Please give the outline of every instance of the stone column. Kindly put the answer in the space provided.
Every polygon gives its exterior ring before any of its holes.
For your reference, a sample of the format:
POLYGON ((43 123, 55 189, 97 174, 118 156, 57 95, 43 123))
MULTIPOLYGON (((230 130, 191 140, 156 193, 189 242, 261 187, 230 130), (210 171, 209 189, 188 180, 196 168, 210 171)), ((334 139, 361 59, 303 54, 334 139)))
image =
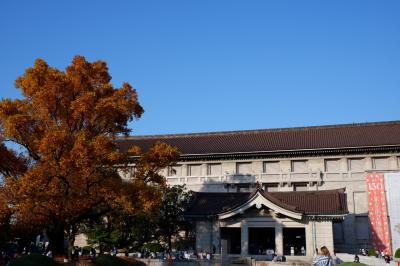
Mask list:
POLYGON ((275 226, 275 250, 278 255, 283 255, 283 239, 282 224, 278 223, 276 223, 275 226))
POLYGON ((210 221, 197 221, 196 224, 196 247, 197 251, 209 251, 211 241, 212 237, 212 233, 210 229, 211 229, 212 226, 210 221))
POLYGON ((314 236, 313 225, 313 221, 309 220, 306 227, 305 226, 306 242, 306 256, 311 257, 314 255, 315 251, 316 244, 314 242, 314 236))
POLYGON ((211 252, 213 249, 214 246, 217 254, 219 254, 221 250, 220 235, 220 230, 218 218, 212 222, 212 235, 211 252))
POLYGON ((241 255, 243 256, 247 256, 248 252, 248 228, 247 223, 246 221, 242 221, 241 226, 241 255))

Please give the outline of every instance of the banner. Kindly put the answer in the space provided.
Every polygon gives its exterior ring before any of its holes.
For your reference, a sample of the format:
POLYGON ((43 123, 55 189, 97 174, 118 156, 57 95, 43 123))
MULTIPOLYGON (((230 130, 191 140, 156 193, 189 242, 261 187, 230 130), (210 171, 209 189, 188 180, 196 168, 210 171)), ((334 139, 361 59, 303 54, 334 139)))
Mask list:
POLYGON ((390 234, 388 220, 388 216, 386 199, 384 181, 384 175, 379 173, 372 173, 367 175, 366 179, 368 195, 369 217, 371 226, 372 240, 373 247, 377 250, 386 254, 392 255, 390 234))
POLYGON ((389 218, 390 229, 392 241, 393 252, 400 247, 400 173, 385 173, 385 182, 386 196, 388 208, 389 218))

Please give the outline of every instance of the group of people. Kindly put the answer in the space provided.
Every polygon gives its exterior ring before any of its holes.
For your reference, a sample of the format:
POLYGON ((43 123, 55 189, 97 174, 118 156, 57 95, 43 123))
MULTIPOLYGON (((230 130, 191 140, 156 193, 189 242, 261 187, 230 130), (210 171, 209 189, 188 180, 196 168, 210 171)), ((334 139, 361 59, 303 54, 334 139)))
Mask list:
MULTIPOLYGON (((324 246, 320 248, 319 252, 317 248, 316 251, 316 255, 314 256, 313 263, 314 266, 332 266, 333 264, 333 260, 327 247, 325 246, 324 246)), ((381 253, 379 253, 378 257, 385 259, 386 265, 390 265, 390 262, 392 259, 389 255, 381 253)), ((354 259, 354 263, 360 263, 360 260, 358 255, 356 254, 354 259)), ((364 255, 361 250, 360 255, 364 255)))
MULTIPOLYGON (((390 265, 390 261, 392 260, 392 257, 387 254, 386 254, 382 251, 377 250, 376 252, 375 250, 376 256, 376 257, 381 259, 385 260, 386 264, 386 265, 390 265)), ((370 255, 368 250, 366 249, 360 249, 359 254, 363 256, 368 256, 370 255)), ((356 253, 354 260, 355 263, 359 263, 359 257, 356 253)))
POLYGON ((189 252, 186 250, 180 250, 175 253, 175 260, 189 260, 193 258, 194 259, 207 260, 211 260, 211 257, 213 255, 208 252, 206 252, 202 251, 198 252, 195 250, 194 249, 193 253, 189 252))
POLYGON ((88 255, 93 258, 96 257, 96 251, 92 246, 88 252, 88 254, 84 254, 84 250, 83 249, 76 246, 75 245, 72 249, 70 256, 72 261, 78 261, 82 255, 88 255))

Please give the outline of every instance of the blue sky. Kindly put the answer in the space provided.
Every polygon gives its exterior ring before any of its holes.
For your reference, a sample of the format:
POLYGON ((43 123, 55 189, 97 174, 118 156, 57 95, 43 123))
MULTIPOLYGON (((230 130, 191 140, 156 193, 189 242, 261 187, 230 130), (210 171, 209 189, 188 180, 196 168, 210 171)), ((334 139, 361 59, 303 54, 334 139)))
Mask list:
POLYGON ((74 55, 83 55, 90 61, 101 59, 108 62, 114 85, 118 86, 124 81, 131 83, 138 91, 145 113, 139 121, 131 124, 134 134, 155 134, 286 127, 391 120, 400 119, 400 1, 337 0, 333 1, 234 1, 201 0, 163 1, 36 1, 2 0, 0 6, 0 98, 20 96, 13 84, 14 80, 39 57, 43 58, 51 65, 63 69, 68 65, 74 55))

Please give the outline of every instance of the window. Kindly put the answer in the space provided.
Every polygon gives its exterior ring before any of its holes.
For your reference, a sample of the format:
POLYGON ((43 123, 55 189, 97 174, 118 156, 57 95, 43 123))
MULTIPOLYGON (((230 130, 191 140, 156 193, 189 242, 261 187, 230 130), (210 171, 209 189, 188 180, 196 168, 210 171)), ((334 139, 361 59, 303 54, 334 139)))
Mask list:
POLYGON ((279 173, 280 171, 280 162, 278 161, 268 161, 263 163, 263 172, 266 173, 279 173))
POLYGON ((192 165, 188 165, 187 172, 188 170, 187 175, 190 176, 200 176, 201 174, 201 164, 194 164, 192 165))
POLYGON ((325 162, 325 172, 337 173, 340 172, 340 160, 338 159, 326 159, 325 162))
POLYGON ((264 187, 267 192, 275 192, 279 191, 279 189, 278 184, 266 184, 265 187, 264 187))
POLYGON ((181 166, 179 165, 175 165, 177 166, 172 166, 168 167, 168 176, 180 176, 181 174, 181 166))
POLYGON ((208 164, 207 167, 207 175, 212 176, 220 176, 222 171, 221 166, 221 164, 208 164))
POLYGON ((353 158, 348 160, 348 170, 354 172, 360 172, 364 171, 364 158, 353 158))
POLYGON ((251 172, 251 162, 239 162, 241 163, 236 163, 236 173, 239 174, 247 174, 251 172))
POLYGON ((307 172, 307 161, 305 160, 299 160, 295 161, 291 161, 291 168, 292 172, 304 173, 307 172))
POLYGON ((119 173, 122 179, 132 179, 134 176, 136 170, 135 166, 126 166, 128 167, 119 169, 119 173))
POLYGON ((372 158, 372 167, 373 169, 384 170, 389 168, 389 162, 387 157, 378 157, 376 158, 372 158))
POLYGON ((306 183, 298 183, 300 184, 295 184, 294 187, 294 191, 307 191, 308 189, 308 188, 306 183))

